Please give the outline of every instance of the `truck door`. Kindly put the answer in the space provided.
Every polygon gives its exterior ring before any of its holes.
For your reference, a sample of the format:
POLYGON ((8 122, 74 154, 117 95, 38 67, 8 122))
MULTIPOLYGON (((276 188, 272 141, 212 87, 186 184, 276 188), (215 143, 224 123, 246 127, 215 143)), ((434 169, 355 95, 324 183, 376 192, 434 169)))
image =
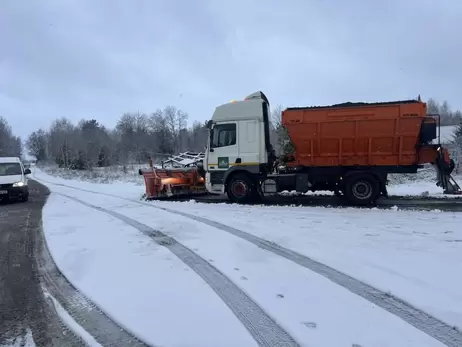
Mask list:
POLYGON ((228 123, 221 123, 215 124, 212 130, 212 137, 210 143, 210 147, 207 160, 207 169, 210 173, 210 182, 214 191, 213 185, 220 185, 219 189, 222 189, 224 173, 235 163, 238 156, 238 143, 237 139, 238 133, 238 128, 236 122, 230 122, 228 123))

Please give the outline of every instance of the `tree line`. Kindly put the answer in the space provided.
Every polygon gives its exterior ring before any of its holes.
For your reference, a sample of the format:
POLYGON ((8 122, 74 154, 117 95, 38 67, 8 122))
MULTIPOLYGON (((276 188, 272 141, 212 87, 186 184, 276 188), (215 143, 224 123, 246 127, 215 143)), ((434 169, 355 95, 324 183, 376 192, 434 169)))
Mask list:
POLYGON ((442 126, 453 125, 460 125, 462 121, 462 111, 458 110, 453 111, 450 107, 448 102, 444 101, 441 103, 431 97, 427 102, 427 114, 440 114, 440 121, 442 126))
POLYGON ((173 106, 168 106, 150 114, 138 113, 126 113, 121 116, 114 129, 109 129, 94 119, 82 120, 76 124, 65 118, 61 118, 54 121, 49 129, 40 129, 31 133, 26 142, 26 147, 29 153, 36 157, 37 161, 53 161, 61 167, 73 169, 88 169, 113 165, 125 165, 131 163, 145 163, 149 157, 163 159, 168 156, 185 151, 203 152, 206 144, 207 132, 206 124, 195 121, 190 127, 187 126, 188 114, 173 106))
POLYGON ((14 136, 11 128, 5 118, 0 116, 0 157, 9 157, 7 156, 22 157, 22 143, 20 137, 14 136))

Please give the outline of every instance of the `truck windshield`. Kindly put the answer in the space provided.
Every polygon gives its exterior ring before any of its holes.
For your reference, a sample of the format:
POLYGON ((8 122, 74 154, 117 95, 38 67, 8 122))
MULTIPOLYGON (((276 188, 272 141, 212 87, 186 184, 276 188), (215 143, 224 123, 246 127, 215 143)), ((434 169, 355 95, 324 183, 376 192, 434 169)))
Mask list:
POLYGON ((0 176, 19 175, 23 174, 22 173, 21 167, 19 163, 0 163, 0 176))

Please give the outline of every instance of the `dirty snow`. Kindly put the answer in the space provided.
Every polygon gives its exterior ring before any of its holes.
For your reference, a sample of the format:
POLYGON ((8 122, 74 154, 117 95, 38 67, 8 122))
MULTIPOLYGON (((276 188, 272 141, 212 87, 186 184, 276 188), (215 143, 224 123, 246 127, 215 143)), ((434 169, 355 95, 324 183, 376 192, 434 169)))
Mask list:
POLYGON ((30 329, 28 328, 27 328, 24 336, 17 337, 9 341, 8 344, 0 344, 0 347, 36 347, 36 345, 33 339, 32 333, 30 329))
POLYGON ((44 290, 45 297, 49 299, 52 303, 58 315, 65 325, 89 347, 102 347, 102 345, 97 342, 88 332, 84 330, 84 328, 79 325, 71 316, 52 295, 48 291, 44 290))

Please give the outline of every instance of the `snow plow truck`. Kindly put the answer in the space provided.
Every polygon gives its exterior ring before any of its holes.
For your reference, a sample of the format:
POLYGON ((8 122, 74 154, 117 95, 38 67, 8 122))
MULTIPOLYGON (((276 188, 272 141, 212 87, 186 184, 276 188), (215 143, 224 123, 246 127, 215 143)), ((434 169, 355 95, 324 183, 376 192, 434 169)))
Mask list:
MULTIPOLYGON (((328 106, 286 108, 282 113, 282 124, 290 142, 290 153, 277 157, 270 139, 270 105, 266 96, 260 91, 247 96, 244 100, 231 102, 218 106, 208 124, 209 136, 203 160, 186 172, 167 170, 160 170, 158 177, 178 177, 187 175, 195 192, 204 191, 213 194, 227 194, 231 202, 246 203, 259 200, 264 196, 277 194, 284 191, 295 191, 301 193, 312 191, 331 191, 352 205, 371 205, 382 195, 387 197, 388 174, 414 174, 425 164, 432 163, 437 172, 437 185, 441 186, 445 194, 461 194, 461 189, 451 176, 455 163, 450 157, 448 150, 440 145, 438 139, 440 124, 438 115, 427 115, 426 104, 421 99, 374 103, 345 103, 328 106)), ((156 189, 160 197, 162 190, 171 191, 170 187, 158 179, 156 189)), ((147 170, 139 170, 145 177, 155 175, 152 167, 147 170)))

